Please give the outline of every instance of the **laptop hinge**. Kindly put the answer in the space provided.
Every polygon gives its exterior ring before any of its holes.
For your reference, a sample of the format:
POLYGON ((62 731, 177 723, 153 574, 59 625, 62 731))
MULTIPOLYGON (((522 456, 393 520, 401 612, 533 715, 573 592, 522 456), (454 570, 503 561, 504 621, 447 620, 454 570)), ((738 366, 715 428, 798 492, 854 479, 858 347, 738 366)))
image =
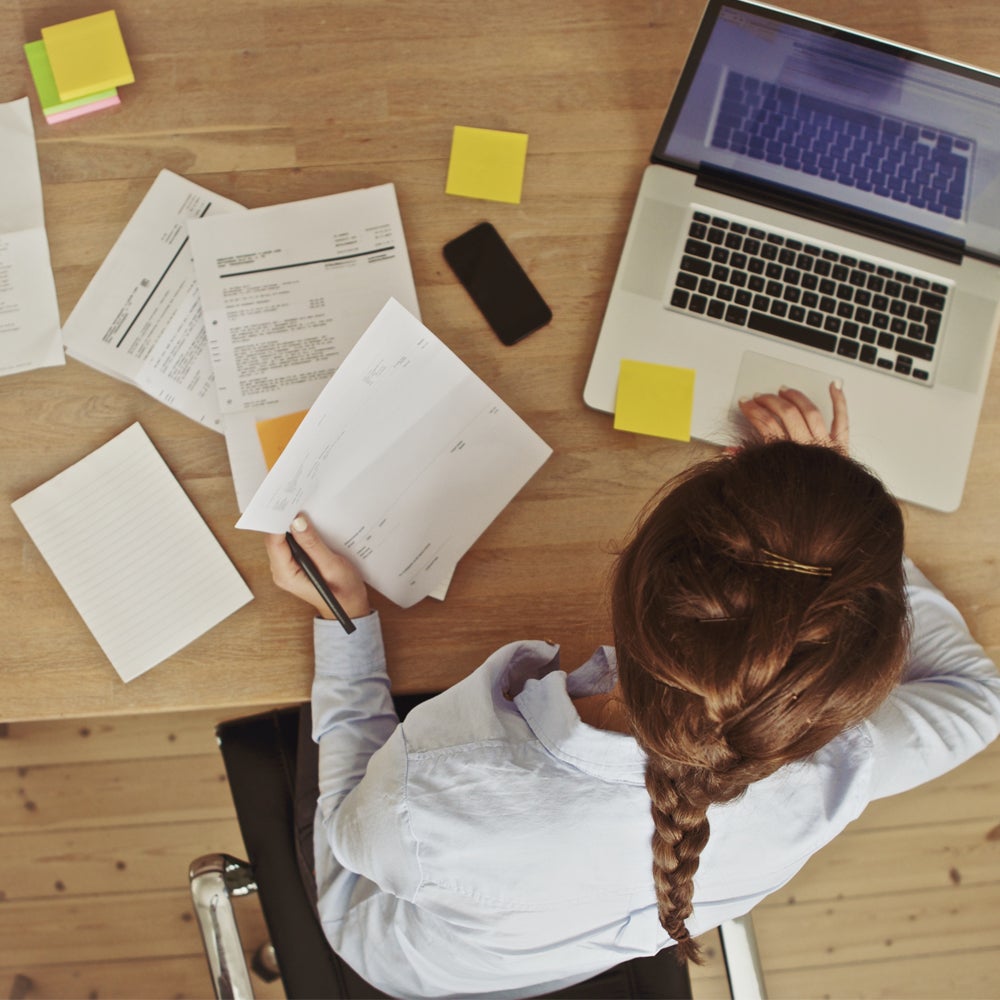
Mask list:
POLYGON ((906 225, 884 217, 873 217, 844 205, 836 205, 805 197, 799 192, 776 185, 764 185, 758 180, 742 174, 702 164, 697 173, 697 186, 813 220, 953 263, 961 263, 965 249, 965 242, 917 227, 906 225))

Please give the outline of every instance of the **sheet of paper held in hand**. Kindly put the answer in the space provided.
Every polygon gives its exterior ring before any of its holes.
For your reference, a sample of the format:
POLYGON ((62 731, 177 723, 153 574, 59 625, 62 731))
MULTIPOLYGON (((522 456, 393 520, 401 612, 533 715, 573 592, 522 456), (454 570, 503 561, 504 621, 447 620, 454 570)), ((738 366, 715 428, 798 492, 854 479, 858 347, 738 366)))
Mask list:
POLYGON ((172 655, 253 599, 251 592, 141 427, 137 422, 77 463, 13 503, 13 509, 119 675, 128 682, 172 655))
POLYGON ((0 105, 0 264, 0 375, 64 364, 65 360, 59 326, 59 312, 44 220, 41 179, 28 98, 0 105))
POLYGON ((284 532, 298 511, 305 511, 329 545, 351 557, 369 584, 402 607, 412 606, 437 585, 551 454, 551 449, 508 406, 420 322, 393 299, 382 310, 320 394, 236 526, 274 533, 284 532))
POLYGON ((393 184, 250 210, 242 215, 201 219, 190 226, 197 275, 222 413, 256 410, 263 417, 307 409, 362 333, 391 295, 416 312, 416 294, 393 184))
POLYGON ((219 213, 246 212, 243 207, 167 170, 161 171, 77 304, 64 326, 63 335, 68 353, 80 361, 138 387, 165 404, 212 429, 223 431, 188 233, 189 220, 219 213))

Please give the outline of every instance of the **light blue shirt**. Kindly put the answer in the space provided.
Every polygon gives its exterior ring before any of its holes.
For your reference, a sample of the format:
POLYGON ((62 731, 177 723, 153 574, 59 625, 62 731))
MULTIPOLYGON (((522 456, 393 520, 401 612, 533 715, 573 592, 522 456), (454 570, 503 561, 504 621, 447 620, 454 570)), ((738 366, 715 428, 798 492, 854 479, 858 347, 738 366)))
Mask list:
MULTIPOLYGON (((658 921, 651 872, 652 821, 644 780, 644 755, 631 737, 590 727, 581 721, 571 699, 612 689, 616 679, 614 651, 605 647, 570 674, 560 669, 557 646, 535 640, 506 645, 455 687, 414 709, 400 726, 393 711, 377 614, 372 614, 348 637, 336 622, 315 623, 314 736, 320 745, 320 794, 316 822, 316 858, 320 916, 332 947, 371 984, 396 997, 521 997, 563 988, 635 956, 650 955, 671 943, 658 921)), ((695 879, 694 912, 687 925, 695 936, 747 911, 786 882, 873 799, 903 791, 947 771, 991 742, 1000 733, 1000 677, 951 604, 908 562, 909 595, 914 627, 905 681, 866 723, 842 734, 816 754, 755 784, 736 802, 710 807, 710 836, 695 879)))

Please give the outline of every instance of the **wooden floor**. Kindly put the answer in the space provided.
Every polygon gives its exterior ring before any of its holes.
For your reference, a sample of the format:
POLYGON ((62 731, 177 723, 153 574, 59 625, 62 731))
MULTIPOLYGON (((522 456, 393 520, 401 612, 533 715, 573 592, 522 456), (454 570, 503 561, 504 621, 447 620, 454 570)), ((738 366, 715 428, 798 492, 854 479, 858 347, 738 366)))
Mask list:
MULTIPOLYGON (((187 866, 194 857, 217 850, 241 855, 242 847, 213 734, 216 717, 208 712, 92 720, 9 724, 0 734, 0 997, 205 997, 211 986, 187 890, 187 866)), ((856 825, 813 859, 799 877, 755 911, 754 917, 770 997, 997 998, 1000 994, 1000 744, 961 768, 918 791, 874 804, 856 825)), ((694 973, 697 998, 727 997, 715 935, 708 937, 709 966, 694 973)), ((254 902, 238 902, 244 943, 250 951, 267 938, 254 902)), ((256 982, 258 997, 281 997, 280 985, 256 982)))

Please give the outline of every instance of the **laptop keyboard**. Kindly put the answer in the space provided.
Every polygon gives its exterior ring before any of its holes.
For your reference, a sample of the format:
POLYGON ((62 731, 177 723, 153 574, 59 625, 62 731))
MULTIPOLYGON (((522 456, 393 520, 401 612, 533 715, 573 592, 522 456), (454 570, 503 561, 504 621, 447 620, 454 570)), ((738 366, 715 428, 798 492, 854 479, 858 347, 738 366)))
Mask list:
POLYGON ((786 231, 766 228, 750 221, 694 209, 677 272, 668 290, 666 304, 671 308, 784 341, 875 370, 928 385, 933 383, 936 351, 950 286, 929 276, 892 267, 885 262, 824 243, 804 240, 786 231))
POLYGON ((728 72, 711 141, 712 146, 799 171, 955 219, 962 217, 973 148, 971 140, 940 129, 859 109, 731 71, 728 72))

